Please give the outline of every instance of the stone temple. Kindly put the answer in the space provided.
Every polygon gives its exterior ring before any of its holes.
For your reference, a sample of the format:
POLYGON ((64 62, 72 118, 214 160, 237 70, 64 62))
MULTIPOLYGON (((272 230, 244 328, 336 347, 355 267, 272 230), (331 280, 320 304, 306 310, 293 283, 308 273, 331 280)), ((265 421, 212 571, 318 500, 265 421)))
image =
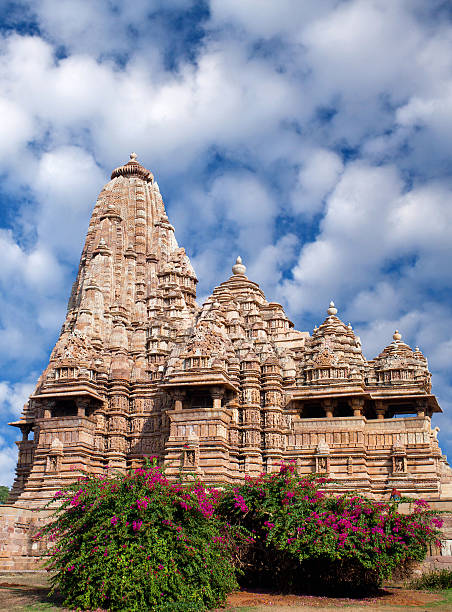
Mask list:
POLYGON ((22 508, 41 508, 61 486, 83 472, 98 474, 140 466, 147 456, 156 456, 170 475, 196 473, 207 483, 238 482, 248 475, 277 470, 281 461, 294 460, 300 473, 327 473, 334 481, 330 486, 337 491, 355 489, 386 500, 394 487, 404 494, 439 500, 452 497, 452 472, 438 445, 437 429, 431 429, 431 415, 441 410, 432 392, 427 361, 419 348, 411 349, 398 333, 373 361, 364 358, 359 337, 340 318, 334 303, 330 304, 324 321, 310 333, 296 330, 279 303, 269 302, 257 284, 248 278, 240 257, 232 268, 232 276, 219 285, 201 307, 195 302, 197 278, 184 249, 179 247, 154 177, 132 154, 129 162, 115 169, 99 196, 93 212, 62 331, 45 369, 18 422, 10 423, 22 431, 16 477, 9 503, 22 508))

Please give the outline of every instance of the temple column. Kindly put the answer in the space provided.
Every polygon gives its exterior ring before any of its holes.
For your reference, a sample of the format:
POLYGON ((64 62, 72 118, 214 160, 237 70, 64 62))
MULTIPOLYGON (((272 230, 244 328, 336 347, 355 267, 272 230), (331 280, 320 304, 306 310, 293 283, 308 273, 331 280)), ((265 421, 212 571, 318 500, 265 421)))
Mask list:
MULTIPOLYGON (((240 444, 239 419, 239 395, 234 391, 227 404, 227 408, 231 413, 231 420, 229 428, 229 464, 231 475, 236 478, 239 476, 240 466, 239 456, 240 452, 239 448, 240 444)), ((240 362, 236 357, 232 357, 229 362, 228 372, 231 383, 238 389, 240 385, 240 362)))
POLYGON ((89 401, 83 398, 77 398, 76 402, 77 408, 77 416, 80 417, 85 417, 86 415, 86 410, 89 404, 89 401))
POLYGON ((264 424, 264 439, 265 443, 263 452, 264 460, 264 465, 268 473, 272 472, 275 466, 279 464, 283 456, 284 444, 282 405, 282 375, 280 365, 275 357, 271 357, 263 364, 262 373, 265 417, 264 424))
POLYGON ((242 427, 243 445, 242 450, 244 461, 244 469, 247 474, 251 476, 256 476, 261 472, 262 466, 261 436, 260 421, 260 366, 259 361, 256 355, 249 354, 242 363, 242 403, 243 423, 242 427))
POLYGON ((424 417, 426 416, 427 408, 427 403, 426 399, 422 398, 423 399, 417 399, 415 403, 417 415, 419 417, 424 417))
POLYGON ((362 416, 362 414, 364 406, 364 399, 362 398, 352 398, 349 400, 349 404, 353 411, 353 416, 357 417, 362 416))
POLYGON ((224 395, 224 389, 217 387, 215 387, 211 389, 211 396, 213 400, 213 410, 221 410, 222 406, 222 399, 224 395))
POLYGON ((336 406, 336 400, 328 399, 326 399, 322 401, 322 406, 325 412, 326 419, 327 418, 332 419, 334 415, 334 410, 336 406))
POLYGON ((375 400, 375 410, 377 415, 377 419, 380 420, 384 420, 387 408, 383 401, 379 400, 375 400))
POLYGON ((183 407, 183 400, 185 396, 185 393, 181 391, 174 391, 172 395, 173 395, 174 405, 174 410, 177 411, 182 411, 183 407))
POLYGON ((125 471, 127 466, 126 458, 127 452, 128 418, 129 407, 128 392, 127 386, 116 381, 112 384, 108 418, 108 464, 110 468, 125 471))

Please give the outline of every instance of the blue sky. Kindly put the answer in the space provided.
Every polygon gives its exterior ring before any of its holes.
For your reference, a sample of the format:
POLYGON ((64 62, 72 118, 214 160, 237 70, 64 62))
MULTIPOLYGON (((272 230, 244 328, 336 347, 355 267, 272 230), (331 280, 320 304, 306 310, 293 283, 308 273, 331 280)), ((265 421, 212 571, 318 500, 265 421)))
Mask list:
POLYGON ((46 361, 60 329, 93 204, 114 167, 126 161, 131 150, 155 174, 180 244, 186 247, 198 275, 200 300, 228 276, 237 253, 243 256, 250 278, 260 283, 269 299, 282 302, 298 329, 309 330, 324 319, 329 299, 334 299, 343 320, 350 321, 361 338, 366 357, 373 358, 390 342, 397 327, 411 346, 419 345, 430 361, 434 388, 445 414, 435 419, 443 452, 452 454, 451 380, 452 344, 452 205, 452 11, 450 2, 435 0, 246 0, 135 0, 129 3, 117 0, 0 0, 0 484, 11 484, 16 460, 15 432, 5 424, 18 416, 46 361))

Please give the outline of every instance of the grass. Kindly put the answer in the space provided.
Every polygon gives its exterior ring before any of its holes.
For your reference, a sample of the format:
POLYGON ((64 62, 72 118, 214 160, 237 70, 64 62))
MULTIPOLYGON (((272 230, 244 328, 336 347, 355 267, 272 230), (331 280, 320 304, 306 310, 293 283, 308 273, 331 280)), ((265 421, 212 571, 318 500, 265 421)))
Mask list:
POLYGON ((436 570, 422 574, 420 577, 409 582, 408 587, 412 589, 433 591, 442 590, 447 590, 452 589, 452 570, 444 569, 440 570, 436 570))
POLYGON ((38 603, 32 604, 27 605, 22 608, 23 611, 32 612, 50 611, 53 612, 59 610, 61 609, 49 603, 43 602, 42 603, 38 603))
POLYGON ((440 606, 448 606, 448 608, 452 610, 452 588, 448 589, 442 590, 437 591, 438 594, 443 596, 443 599, 440 600, 426 605, 426 607, 433 608, 440 606))

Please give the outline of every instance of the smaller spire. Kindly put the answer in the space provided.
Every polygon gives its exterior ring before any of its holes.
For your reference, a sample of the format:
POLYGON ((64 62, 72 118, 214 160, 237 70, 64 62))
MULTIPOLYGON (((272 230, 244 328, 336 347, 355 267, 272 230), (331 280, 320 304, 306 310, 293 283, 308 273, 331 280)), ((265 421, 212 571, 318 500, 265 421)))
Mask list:
POLYGON ((393 335, 393 340, 396 341, 396 342, 401 340, 402 339, 402 335, 400 334, 398 330, 395 330, 394 334, 393 335))
POLYGON ((351 322, 349 322, 347 328, 348 330, 352 331, 353 328, 352 327, 351 322))
POLYGON ((134 152, 133 151, 130 155, 130 159, 132 162, 136 162, 137 160, 137 154, 134 152))
POLYGON ((232 266, 232 271, 234 275, 245 275, 246 271, 246 266, 242 264, 242 259, 239 255, 236 260, 236 262, 234 266, 232 266))
POLYGON ((333 301, 331 301, 328 308, 327 313, 328 315, 332 316, 336 315, 338 311, 337 310, 333 301))

